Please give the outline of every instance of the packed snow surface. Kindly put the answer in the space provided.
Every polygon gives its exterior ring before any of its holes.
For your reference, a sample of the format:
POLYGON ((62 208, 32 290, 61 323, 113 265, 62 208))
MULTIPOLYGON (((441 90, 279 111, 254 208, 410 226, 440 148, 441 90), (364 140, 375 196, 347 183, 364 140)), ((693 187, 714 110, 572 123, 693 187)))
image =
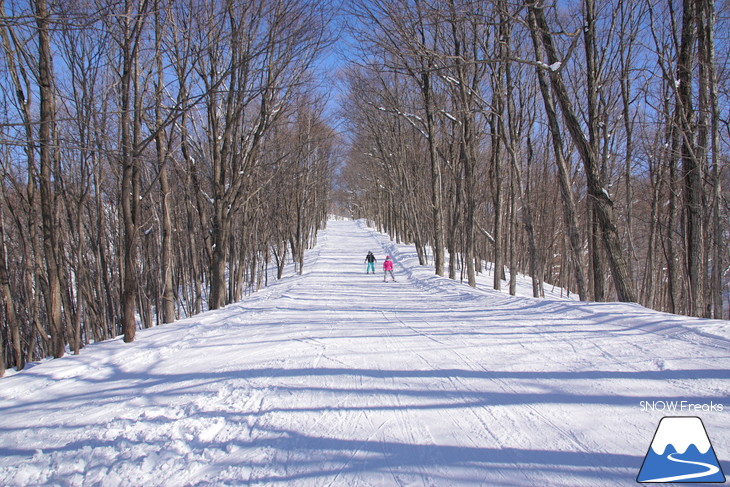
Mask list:
POLYGON ((0 381, 0 485, 95 485, 106 486, 279 485, 388 486, 392 485, 579 486, 633 485, 660 419, 666 415, 701 416, 720 462, 730 460, 730 343, 727 324, 657 313, 635 305, 515 297, 434 276, 432 267, 419 267, 413 247, 393 243, 361 222, 332 220, 308 255, 304 275, 293 275, 231 306, 138 333, 132 345, 116 340, 88 346, 81 354, 39 364, 0 381), (381 266, 386 253, 394 259, 397 282, 383 282, 381 266), (378 274, 365 275, 364 258, 369 249, 377 255, 378 274))

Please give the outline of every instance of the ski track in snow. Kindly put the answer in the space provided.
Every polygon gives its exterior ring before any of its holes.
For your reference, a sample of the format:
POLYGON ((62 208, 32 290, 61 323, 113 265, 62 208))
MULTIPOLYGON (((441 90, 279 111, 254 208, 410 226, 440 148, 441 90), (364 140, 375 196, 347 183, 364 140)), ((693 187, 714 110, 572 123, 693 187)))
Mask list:
POLYGON ((646 482, 666 483, 669 482, 674 482, 699 478, 713 475, 719 472, 719 469, 714 465, 701 462, 683 460, 673 457, 678 453, 674 453, 667 456, 668 459, 673 462, 698 466, 708 469, 697 473, 692 473, 684 475, 680 475, 669 477, 654 479, 646 482))
POLYGON ((659 419, 669 412, 643 412, 639 401, 668 400, 723 404, 724 412, 683 413, 702 416, 720 460, 730 455, 730 343, 727 322, 699 320, 654 312, 636 305, 511 297, 480 286, 477 290, 435 275, 431 267, 420 267, 413 247, 396 244, 359 222, 331 220, 308 255, 303 276, 292 276, 225 308, 138 333, 136 342, 124 345, 119 339, 86 347, 81 354, 35 365, 0 382, 0 485, 127 485, 164 486, 237 485, 398 486, 402 485, 587 486, 633 485, 659 419), (382 282, 382 273, 365 276, 364 255, 373 249, 379 270, 386 253, 394 259, 397 282, 382 282))

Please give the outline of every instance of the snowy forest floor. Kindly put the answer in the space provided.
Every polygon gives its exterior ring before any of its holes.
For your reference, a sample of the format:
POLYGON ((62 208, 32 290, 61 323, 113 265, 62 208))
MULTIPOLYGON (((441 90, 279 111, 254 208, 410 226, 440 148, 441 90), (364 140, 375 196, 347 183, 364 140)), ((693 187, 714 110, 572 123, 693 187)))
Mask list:
POLYGON ((369 485, 607 486, 633 485, 660 418, 666 415, 701 416, 726 476, 730 463, 730 323, 659 314, 636 305, 515 297, 433 276, 433 268, 419 266, 413 247, 395 244, 360 222, 332 220, 307 258, 304 275, 288 277, 238 303, 171 324, 139 332, 132 345, 116 340, 88 346, 81 354, 39 364, 0 381, 0 485, 369 485), (685 401, 689 404, 723 405, 723 410, 646 411, 641 401, 685 401), (397 282, 383 283, 381 265, 386 252, 394 259, 397 282), (379 258, 376 275, 365 275, 364 257, 369 249, 379 258))

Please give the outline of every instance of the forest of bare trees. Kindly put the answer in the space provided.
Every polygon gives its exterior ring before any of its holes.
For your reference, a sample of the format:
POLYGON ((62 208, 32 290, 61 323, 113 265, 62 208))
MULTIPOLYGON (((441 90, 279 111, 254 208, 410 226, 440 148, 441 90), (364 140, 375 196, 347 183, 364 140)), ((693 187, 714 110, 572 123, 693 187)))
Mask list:
POLYGON ((559 286, 583 300, 636 302, 657 310, 703 317, 728 318, 730 275, 730 0, 351 0, 338 3, 309 0, 0 0, 0 324, 0 376, 7 367, 23 368, 27 362, 79 352, 86 344, 119 336, 131 342, 137 330, 226 305, 282 276, 287 262, 302 272, 305 250, 313 244, 337 197, 338 211, 370 221, 397 240, 415 244, 421 263, 434 265, 436 274, 475 285, 487 265, 494 269, 493 287, 515 293, 518 272, 532 278, 534 296, 541 296, 546 285, 559 286), (341 134, 334 127, 318 68, 333 43, 338 18, 347 29, 338 45, 342 55, 341 134))
POLYGON ((338 143, 334 132, 322 117, 325 104, 315 83, 314 66, 331 40, 331 13, 314 0, 266 0, 228 1, 188 0, 0 0, 0 168, 3 177, 0 198, 0 339, 0 376, 7 367, 23 368, 26 362, 78 352, 85 344, 118 336, 132 342, 136 330, 223 306, 281 276, 285 263, 293 261, 301 273, 304 250, 313 244, 317 229, 325 223, 338 143))
POLYGON ((730 156, 730 3, 726 0, 578 0, 569 2, 488 0, 357 0, 352 7, 353 56, 358 61, 343 75, 347 93, 343 112, 352 141, 342 180, 353 215, 367 218, 396 239, 416 243, 422 263, 432 259, 437 274, 475 284, 475 277, 487 264, 495 269, 493 288, 514 291, 517 272, 532 277, 534 296, 539 297, 547 283, 565 288, 584 300, 636 302, 657 310, 703 317, 728 318, 730 211, 728 160, 730 156))

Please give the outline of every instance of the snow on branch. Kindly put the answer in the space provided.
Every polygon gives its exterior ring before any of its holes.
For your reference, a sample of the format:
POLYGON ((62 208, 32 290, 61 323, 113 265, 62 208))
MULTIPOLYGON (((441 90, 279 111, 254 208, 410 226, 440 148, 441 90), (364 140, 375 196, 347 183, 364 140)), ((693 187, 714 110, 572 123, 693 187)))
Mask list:
POLYGON ((477 223, 478 230, 483 234, 485 235, 488 240, 492 243, 495 243, 495 240, 493 236, 485 229, 479 224, 477 223))
POLYGON ((550 65, 546 65, 548 64, 538 61, 534 64, 543 69, 547 69, 554 72, 558 71, 561 68, 562 64, 560 61, 555 62, 550 65))
POLYGON ((396 108, 388 108, 381 106, 376 105, 370 102, 365 102, 378 110, 383 112, 395 114, 403 118, 411 124, 411 126, 417 130, 427 139, 429 138, 427 133, 420 127, 414 121, 414 119, 419 122, 423 123, 423 118, 415 114, 403 112, 396 108))

